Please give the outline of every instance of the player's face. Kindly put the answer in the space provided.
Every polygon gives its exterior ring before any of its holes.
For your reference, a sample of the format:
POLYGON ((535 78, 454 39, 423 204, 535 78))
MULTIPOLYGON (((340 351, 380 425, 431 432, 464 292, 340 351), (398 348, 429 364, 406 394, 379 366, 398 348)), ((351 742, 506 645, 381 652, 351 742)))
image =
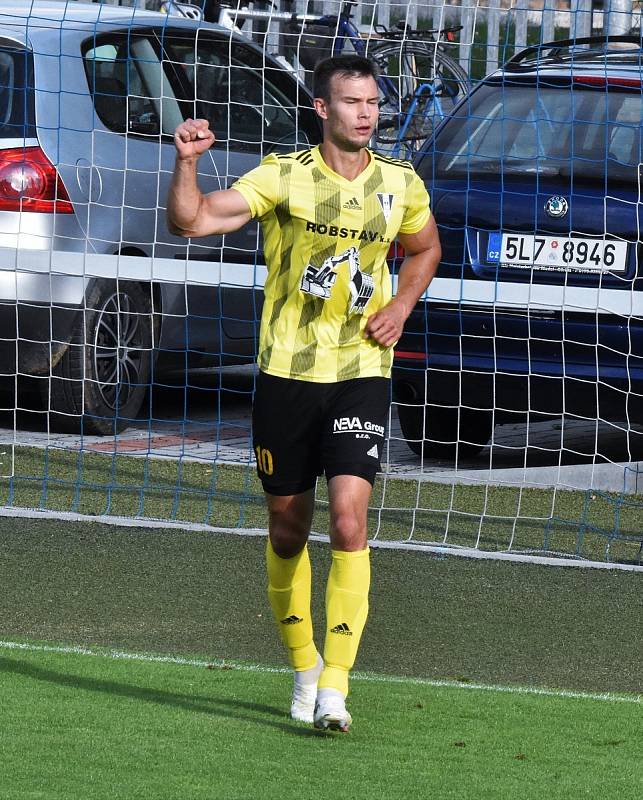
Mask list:
POLYGON ((354 77, 336 74, 331 78, 330 89, 330 100, 316 99, 315 106, 318 114, 324 121, 324 138, 331 141, 339 147, 348 151, 357 151, 368 145, 377 124, 379 113, 379 93, 376 81, 371 77, 354 77))

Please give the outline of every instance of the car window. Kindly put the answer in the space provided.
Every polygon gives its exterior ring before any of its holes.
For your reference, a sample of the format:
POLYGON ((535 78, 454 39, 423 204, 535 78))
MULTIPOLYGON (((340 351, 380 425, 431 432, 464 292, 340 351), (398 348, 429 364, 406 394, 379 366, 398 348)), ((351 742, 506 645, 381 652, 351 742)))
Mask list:
POLYGON ((288 145, 288 149, 305 138, 298 128, 297 106, 270 80, 269 69, 257 69, 245 55, 244 49, 225 41, 204 36, 197 39, 179 39, 164 42, 170 61, 184 82, 196 117, 208 119, 219 143, 227 143, 237 149, 259 153, 263 147, 278 144, 288 145))
POLYGON ((177 125, 187 116, 207 118, 219 143, 242 151, 258 152, 278 145, 290 150, 294 144, 307 142, 306 135, 299 129, 297 107, 268 76, 270 70, 258 68, 254 54, 229 40, 197 35, 193 37, 163 35, 159 38, 150 33, 126 36, 120 33, 87 44, 84 53, 85 68, 97 115, 110 130, 154 135, 163 134, 172 135, 177 125))
POLYGON ((24 51, 0 43, 0 138, 31 138, 36 136, 35 129, 34 97, 31 54, 24 51))
POLYGON ((500 171, 504 174, 547 173, 589 179, 605 177, 636 181, 636 171, 631 169, 643 161, 640 121, 643 117, 643 99, 640 92, 598 89, 567 85, 549 86, 541 82, 538 86, 500 85, 482 87, 472 97, 471 106, 461 108, 456 119, 445 127, 436 142, 436 170, 444 176, 467 173, 471 175, 500 171))
POLYGON ((170 82, 159 59, 155 46, 147 35, 125 37, 120 33, 111 39, 102 39, 100 43, 87 49, 84 54, 85 67, 97 115, 108 128, 114 131, 156 135, 160 133, 171 135, 183 117, 170 82))

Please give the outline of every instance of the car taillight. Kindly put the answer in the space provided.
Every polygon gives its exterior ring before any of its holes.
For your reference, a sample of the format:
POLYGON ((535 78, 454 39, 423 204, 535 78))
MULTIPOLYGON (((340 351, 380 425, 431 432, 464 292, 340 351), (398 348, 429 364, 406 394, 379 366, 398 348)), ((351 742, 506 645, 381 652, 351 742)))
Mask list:
POLYGON ((610 87, 608 86, 635 88, 640 89, 642 84, 640 79, 625 78, 610 76, 588 75, 577 75, 573 77, 574 83, 599 87, 610 87))
POLYGON ((415 360, 426 360, 426 353, 423 351, 415 352, 417 351, 408 351, 395 349, 394 352, 395 357, 400 359, 415 360))
POLYGON ((0 210, 67 214, 75 213, 67 192, 55 167, 48 159, 40 147, 25 147, 12 149, 0 150, 0 210))
POLYGON ((405 255, 404 249, 400 243, 395 239, 390 245, 387 255, 387 261, 391 262, 397 259, 403 259, 405 255))

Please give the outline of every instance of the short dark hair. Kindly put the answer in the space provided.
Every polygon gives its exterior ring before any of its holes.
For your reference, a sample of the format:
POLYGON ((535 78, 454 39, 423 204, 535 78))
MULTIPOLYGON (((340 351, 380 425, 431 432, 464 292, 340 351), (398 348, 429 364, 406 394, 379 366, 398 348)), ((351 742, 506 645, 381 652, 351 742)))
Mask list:
POLYGON ((371 77, 377 81, 379 74, 377 66, 374 61, 362 56, 349 54, 326 58, 316 65, 313 76, 313 96, 330 101, 330 86, 332 77, 337 73, 347 77, 371 77))

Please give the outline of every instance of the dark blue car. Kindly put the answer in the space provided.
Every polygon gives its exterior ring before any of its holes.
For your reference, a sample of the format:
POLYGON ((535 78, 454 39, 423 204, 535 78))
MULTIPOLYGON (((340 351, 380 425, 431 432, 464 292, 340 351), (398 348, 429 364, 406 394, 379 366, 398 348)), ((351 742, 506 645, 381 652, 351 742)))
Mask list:
POLYGON ((413 451, 433 456, 474 455, 486 445, 496 423, 563 415, 643 423, 643 271, 641 183, 643 101, 641 44, 638 37, 606 37, 552 43, 524 50, 479 84, 425 145, 415 165, 429 189, 444 251, 436 279, 412 315, 395 352, 394 389, 403 433, 413 451))

